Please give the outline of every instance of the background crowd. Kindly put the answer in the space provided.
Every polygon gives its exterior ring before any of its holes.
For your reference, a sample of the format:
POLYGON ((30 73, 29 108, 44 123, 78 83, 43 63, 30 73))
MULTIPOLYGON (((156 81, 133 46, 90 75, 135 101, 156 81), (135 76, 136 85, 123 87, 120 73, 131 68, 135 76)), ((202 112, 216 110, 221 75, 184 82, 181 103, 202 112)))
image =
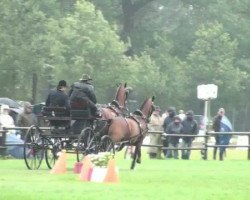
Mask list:
MULTIPOLYGON (((160 109, 158 106, 153 113, 150 120, 149 127, 149 131, 163 131, 163 134, 156 133, 152 133, 149 135, 150 139, 150 143, 151 147, 148 148, 148 153, 150 158, 154 158, 161 159, 163 155, 167 159, 174 158, 179 159, 178 147, 182 147, 181 154, 181 159, 190 159, 191 151, 190 149, 195 138, 190 135, 197 135, 200 128, 198 122, 194 118, 194 113, 192 110, 188 110, 184 115, 184 110, 179 110, 179 113, 177 115, 175 107, 170 107, 160 116, 160 109)), ((225 115, 225 108, 219 108, 217 115, 213 119, 212 125, 212 130, 216 132, 232 132, 232 126, 229 120, 225 115)), ((230 141, 231 136, 224 134, 219 134, 215 136, 215 145, 228 145, 230 141)), ((225 152, 226 147, 219 147, 219 159, 222 160, 225 152)), ((214 147, 213 158, 216 159, 217 147, 214 147)))

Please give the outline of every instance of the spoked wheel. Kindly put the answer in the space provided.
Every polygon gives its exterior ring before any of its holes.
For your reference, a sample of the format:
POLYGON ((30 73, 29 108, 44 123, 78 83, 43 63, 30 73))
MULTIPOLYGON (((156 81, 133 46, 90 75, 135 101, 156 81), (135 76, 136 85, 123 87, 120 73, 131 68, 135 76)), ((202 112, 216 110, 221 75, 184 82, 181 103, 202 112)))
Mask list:
POLYGON ((25 163, 28 169, 33 170, 38 169, 40 166, 41 165, 44 154, 44 147, 43 140, 41 136, 41 130, 36 126, 31 126, 28 131, 25 137, 24 148, 24 157, 25 163))
POLYGON ((109 152, 113 154, 114 156, 115 152, 114 143, 111 138, 111 137, 107 135, 103 135, 105 136, 102 136, 99 146, 99 152, 109 152))
POLYGON ((77 160, 78 162, 82 160, 83 158, 83 156, 90 154, 97 153, 96 142, 96 138, 93 129, 88 127, 88 128, 83 129, 81 133, 78 138, 78 142, 76 150, 77 154, 77 160))
POLYGON ((45 150, 45 157, 46 163, 49 169, 52 169, 55 163, 58 158, 58 152, 62 151, 61 150, 61 143, 60 139, 54 138, 53 138, 49 140, 47 138, 44 142, 45 150))

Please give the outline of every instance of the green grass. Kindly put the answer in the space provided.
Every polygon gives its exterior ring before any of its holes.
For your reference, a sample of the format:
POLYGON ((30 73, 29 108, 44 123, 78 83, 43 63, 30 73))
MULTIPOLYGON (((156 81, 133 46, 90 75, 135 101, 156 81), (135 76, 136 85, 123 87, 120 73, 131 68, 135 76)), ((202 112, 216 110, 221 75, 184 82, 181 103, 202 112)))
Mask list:
POLYGON ((94 199, 109 200, 121 200, 130 199, 143 200, 147 199, 158 200, 184 200, 195 199, 216 200, 220 199, 233 200, 233 199, 246 200, 250 199, 250 163, 246 159, 246 151, 242 151, 228 150, 226 160, 222 162, 218 161, 209 160, 207 161, 201 160, 198 152, 193 152, 191 160, 152 160, 148 159, 146 154, 143 155, 142 164, 137 166, 133 172, 129 170, 130 163, 129 159, 124 160, 121 153, 117 157, 117 164, 119 168, 120 176, 120 183, 116 184, 110 184, 87 182, 80 182, 78 176, 72 172, 74 160, 73 154, 68 160, 68 173, 61 175, 50 174, 44 163, 42 164, 41 169, 35 171, 27 170, 23 160, 0 160, 0 200, 16 199, 35 200, 50 200, 57 199, 61 200, 76 199, 83 199, 90 200, 94 199))

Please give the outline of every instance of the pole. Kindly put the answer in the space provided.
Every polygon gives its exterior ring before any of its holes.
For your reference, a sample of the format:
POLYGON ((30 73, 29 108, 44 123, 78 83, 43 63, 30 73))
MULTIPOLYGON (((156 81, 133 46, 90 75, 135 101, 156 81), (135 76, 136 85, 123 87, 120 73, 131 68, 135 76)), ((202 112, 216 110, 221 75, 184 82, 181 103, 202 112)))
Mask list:
MULTIPOLYGON (((250 147, 248 147, 248 160, 250 160, 250 147)), ((250 135, 248 135, 248 145, 250 145, 250 135)))
POLYGON ((204 108, 204 116, 205 120, 204 121, 205 125, 204 128, 204 132, 206 137, 204 139, 204 148, 205 146, 204 155, 204 160, 207 160, 208 156, 208 150, 207 145, 208 141, 207 132, 207 126, 208 116, 207 118, 208 112, 208 100, 205 100, 204 105, 205 103, 204 108))

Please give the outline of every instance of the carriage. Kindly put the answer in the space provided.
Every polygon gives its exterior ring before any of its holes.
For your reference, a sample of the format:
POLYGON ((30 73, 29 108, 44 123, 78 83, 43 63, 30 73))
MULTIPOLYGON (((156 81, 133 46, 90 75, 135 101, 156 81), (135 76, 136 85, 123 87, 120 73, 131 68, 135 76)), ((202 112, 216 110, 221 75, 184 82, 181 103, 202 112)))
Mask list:
POLYGON ((147 132, 147 123, 154 109, 154 97, 146 99, 140 108, 134 112, 132 116, 126 116, 126 103, 127 95, 126 84, 121 84, 117 90, 115 99, 108 107, 101 107, 102 118, 94 118, 88 108, 79 110, 71 108, 69 116, 65 108, 55 107, 44 108, 44 113, 43 118, 50 122, 50 127, 44 128, 46 127, 31 126, 26 134, 24 146, 24 157, 26 165, 28 169, 37 169, 39 168, 44 157, 48 168, 52 168, 58 156, 58 152, 64 149, 69 153, 76 153, 77 161, 81 161, 86 154, 95 154, 99 152, 110 152, 114 155, 116 150, 121 150, 126 145, 135 145, 135 150, 131 166, 133 170, 136 162, 141 163, 141 146, 144 138, 147 132), (75 132, 75 126, 71 124, 73 121, 77 122, 81 122, 81 126, 75 132))
POLYGON ((73 108, 69 111, 63 107, 44 107, 41 118, 44 121, 48 123, 48 127, 31 126, 26 133, 24 144, 24 157, 25 163, 28 169, 38 169, 44 157, 47 165, 50 169, 54 166, 55 162, 58 157, 58 153, 63 149, 65 149, 67 153, 75 153, 77 161, 81 161, 83 157, 88 154, 108 151, 114 154, 115 152, 114 144, 111 138, 107 134, 106 128, 110 119, 117 116, 125 115, 126 107, 126 102, 128 90, 126 88, 126 84, 120 84, 117 89, 114 101, 107 106, 101 106, 102 118, 96 118, 92 116, 89 108, 84 106, 80 109, 73 108))

